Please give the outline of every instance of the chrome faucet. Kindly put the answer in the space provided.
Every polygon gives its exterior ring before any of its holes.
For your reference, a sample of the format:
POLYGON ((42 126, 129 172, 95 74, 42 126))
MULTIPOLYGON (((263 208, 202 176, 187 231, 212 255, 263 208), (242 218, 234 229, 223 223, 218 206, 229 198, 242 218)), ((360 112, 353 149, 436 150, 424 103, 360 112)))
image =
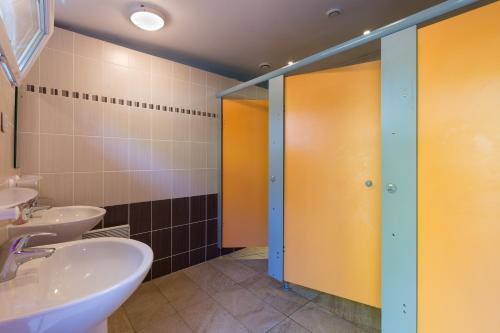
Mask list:
POLYGON ((52 208, 51 206, 30 206, 22 209, 22 217, 23 221, 26 221, 31 218, 33 213, 42 210, 46 210, 52 208))
POLYGON ((41 236, 56 236, 56 234, 52 233, 39 232, 39 233, 26 234, 12 238, 5 242, 0 248, 0 283, 10 280, 15 278, 19 266, 31 260, 42 258, 48 258, 55 252, 55 248, 27 248, 26 246, 28 242, 32 237, 41 236))

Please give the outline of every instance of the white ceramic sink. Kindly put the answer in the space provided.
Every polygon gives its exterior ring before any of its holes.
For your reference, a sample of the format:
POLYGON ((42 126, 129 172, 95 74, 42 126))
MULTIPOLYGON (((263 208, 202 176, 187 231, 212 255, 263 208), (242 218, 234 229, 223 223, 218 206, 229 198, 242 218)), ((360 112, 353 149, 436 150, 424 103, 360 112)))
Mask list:
POLYGON ((37 259, 20 266, 16 278, 0 284, 0 333, 82 333, 107 332, 106 320, 133 292, 142 282, 152 263, 153 253, 147 245, 134 240, 118 238, 95 238, 52 245, 56 248, 55 254, 46 259, 37 259))
POLYGON ((19 225, 10 224, 7 228, 9 239, 19 235, 37 232, 50 232, 58 234, 52 237, 48 236, 36 237, 30 240, 29 246, 35 246, 75 240, 81 238, 82 234, 91 229, 101 221, 107 211, 103 208, 87 206, 69 206, 65 207, 57 207, 46 210, 36 211, 33 215, 25 224, 19 225))
POLYGON ((1 190, 0 191, 0 209, 3 209, 18 206, 33 200, 38 196, 38 191, 28 188, 13 187, 1 190))

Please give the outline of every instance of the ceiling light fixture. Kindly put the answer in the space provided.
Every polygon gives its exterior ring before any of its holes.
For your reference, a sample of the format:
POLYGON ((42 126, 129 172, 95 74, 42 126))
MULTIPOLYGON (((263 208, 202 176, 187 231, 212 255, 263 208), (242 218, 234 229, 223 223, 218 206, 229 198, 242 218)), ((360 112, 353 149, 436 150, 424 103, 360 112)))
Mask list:
POLYGON ((365 36, 370 34, 372 32, 370 30, 366 30, 363 32, 363 36, 364 34, 365 36))
POLYGON ((135 10, 130 16, 130 19, 132 23, 141 29, 148 31, 156 31, 160 29, 164 26, 165 22, 163 17, 160 13, 155 10, 148 8, 143 5, 140 5, 139 9, 135 10))

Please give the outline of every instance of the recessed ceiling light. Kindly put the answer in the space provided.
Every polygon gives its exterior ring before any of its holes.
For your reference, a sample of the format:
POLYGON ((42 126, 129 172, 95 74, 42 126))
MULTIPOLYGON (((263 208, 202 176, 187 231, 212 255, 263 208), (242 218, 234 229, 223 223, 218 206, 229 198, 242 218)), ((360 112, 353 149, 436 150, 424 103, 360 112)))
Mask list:
POLYGON ((134 25, 144 30, 149 31, 156 31, 162 28, 165 23, 164 19, 160 13, 150 8, 148 8, 143 5, 141 5, 139 9, 135 11, 131 14, 130 19, 134 25))
POLYGON ((338 8, 332 8, 326 11, 326 16, 330 18, 338 16, 341 14, 341 10, 338 8))
POLYGON ((369 30, 365 30, 363 33, 363 35, 368 35, 372 32, 369 30))
POLYGON ((288 61, 288 64, 289 66, 294 64, 294 61, 288 61))

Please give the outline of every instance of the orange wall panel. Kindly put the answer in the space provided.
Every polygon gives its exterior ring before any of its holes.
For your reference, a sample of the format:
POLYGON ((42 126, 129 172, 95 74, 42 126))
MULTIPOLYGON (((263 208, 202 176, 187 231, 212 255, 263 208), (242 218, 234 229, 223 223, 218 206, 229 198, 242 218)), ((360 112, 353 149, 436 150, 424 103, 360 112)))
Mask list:
POLYGON ((267 223, 268 187, 267 183, 268 165, 268 100, 223 100, 223 221, 222 225, 223 233, 223 247, 236 247, 267 246, 267 238, 268 234, 267 223))
POLYGON ((381 306, 381 209, 380 186, 381 173, 380 156, 380 62, 376 61, 342 68, 288 77, 285 84, 285 277, 287 281, 377 307, 381 306), (374 184, 370 189, 363 184, 370 178, 374 184))
POLYGON ((418 30, 418 201, 418 324, 420 333, 443 333, 500 332, 500 317, 498 313, 498 302, 500 297, 500 44, 500 1, 418 30))

